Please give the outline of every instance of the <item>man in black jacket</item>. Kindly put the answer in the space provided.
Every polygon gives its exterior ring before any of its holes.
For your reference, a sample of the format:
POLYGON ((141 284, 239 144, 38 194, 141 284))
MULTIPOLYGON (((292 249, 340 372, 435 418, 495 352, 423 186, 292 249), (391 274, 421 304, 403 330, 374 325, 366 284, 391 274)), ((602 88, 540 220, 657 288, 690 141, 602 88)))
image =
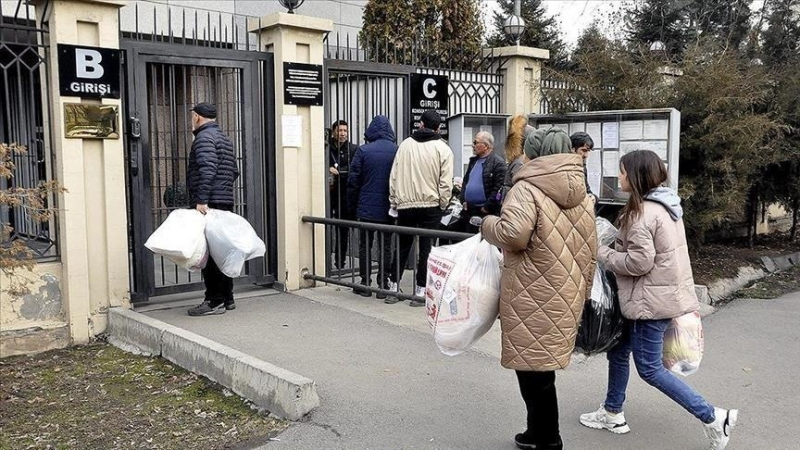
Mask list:
MULTIPOLYGON (((353 220, 354 218, 350 213, 351 209, 347 203, 347 186, 350 166, 358 146, 349 142, 349 134, 348 123, 343 120, 338 120, 331 125, 331 134, 329 142, 329 160, 330 200, 329 217, 338 219, 353 220)), ((334 250, 334 263, 337 269, 341 269, 345 266, 349 237, 349 228, 343 227, 335 227, 336 243, 334 250)))
MULTIPOLYGON (((234 202, 234 186, 239 173, 232 143, 216 122, 217 112, 215 106, 207 103, 199 103, 192 109, 192 120, 194 139, 189 157, 187 172, 187 187, 191 205, 204 215, 210 208, 233 212, 234 202)), ((202 271, 206 289, 204 303, 187 311, 190 316, 197 316, 221 314, 228 310, 235 309, 233 294, 233 280, 221 272, 213 258, 209 255, 206 266, 202 271)))
POLYGON ((480 227, 468 223, 473 216, 482 218, 489 214, 496 215, 500 212, 502 190, 508 166, 505 160, 498 155, 493 153, 494 141, 493 134, 486 132, 478 132, 473 141, 473 151, 474 155, 470 160, 464 178, 460 195, 460 199, 464 207, 462 215, 465 219, 466 232, 477 233, 480 227))

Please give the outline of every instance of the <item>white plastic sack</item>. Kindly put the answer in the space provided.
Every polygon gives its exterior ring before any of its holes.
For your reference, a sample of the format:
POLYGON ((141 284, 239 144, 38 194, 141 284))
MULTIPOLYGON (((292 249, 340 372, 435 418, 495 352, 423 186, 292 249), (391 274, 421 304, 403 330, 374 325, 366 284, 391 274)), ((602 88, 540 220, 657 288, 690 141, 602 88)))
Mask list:
POLYGON ((662 362, 667 369, 683 376, 688 376, 698 370, 703 356, 704 348, 704 340, 700 313, 696 311, 676 318, 672 320, 664 335, 663 352, 662 362))
POLYGON ((206 218, 198 211, 194 209, 179 209, 172 212, 167 218, 146 241, 145 247, 157 254, 167 258, 185 269, 196 272, 205 267, 208 256, 208 251, 205 234, 206 218))
POLYGON ((477 235, 457 244, 433 248, 428 259, 428 276, 425 294, 426 300, 426 310, 429 323, 433 328, 434 339, 440 351, 445 355, 454 356, 466 351, 492 327, 498 316, 499 308, 501 268, 502 255, 498 249, 485 241, 481 241, 481 235, 477 235))
POLYGON ((265 243, 258 237, 255 231, 246 219, 234 213, 220 210, 209 210, 206 216, 207 221, 205 232, 210 254, 223 274, 232 278, 239 277, 243 270, 245 262, 254 258, 263 257, 266 251, 265 243))
POLYGON ((614 243, 618 234, 618 230, 611 222, 606 219, 602 217, 596 217, 596 224, 598 241, 598 245, 604 246, 608 246, 614 243))

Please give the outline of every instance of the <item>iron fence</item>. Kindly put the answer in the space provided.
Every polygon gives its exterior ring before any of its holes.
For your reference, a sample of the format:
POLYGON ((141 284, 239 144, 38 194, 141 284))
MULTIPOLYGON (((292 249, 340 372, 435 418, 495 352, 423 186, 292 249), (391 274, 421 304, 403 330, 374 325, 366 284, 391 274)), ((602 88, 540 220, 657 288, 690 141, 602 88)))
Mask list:
MULTIPOLYGON (((45 127, 50 123, 51 110, 50 88, 47 63, 49 52, 47 28, 37 16, 35 8, 28 1, 21 0, 14 2, 0 2, 0 142, 24 146, 27 152, 11 156, 15 166, 14 177, 10 179, 0 178, 0 189, 27 188, 36 188, 43 182, 54 180, 53 168, 54 164, 50 131, 45 127)), ((57 217, 43 223, 33 217, 23 207, 11 207, 0 205, 0 226, 11 226, 11 240, 23 240, 39 259, 53 259, 58 257, 57 232, 57 217)), ((56 208, 56 198, 52 196, 46 201, 45 208, 56 208)), ((39 2, 43 17, 49 7, 49 2, 39 2)))
POLYGON ((417 73, 448 76, 449 82, 449 114, 454 115, 463 113, 486 114, 502 114, 501 108, 503 81, 503 76, 500 71, 476 72, 451 69, 418 68, 417 73))
POLYGON ((138 0, 119 9, 120 32, 122 38, 145 42, 158 42, 200 47, 247 51, 264 51, 260 36, 262 19, 258 17, 191 6, 183 6, 154 1, 138 0))
POLYGON ((340 33, 326 37, 324 55, 325 59, 383 64, 481 72, 497 71, 505 60, 494 53, 493 49, 480 48, 473 52, 451 46, 446 46, 436 41, 432 42, 426 40, 414 39, 401 42, 392 37, 379 38, 374 40, 365 41, 356 36, 353 40, 348 33, 343 40, 340 33))
POLYGON ((566 99, 563 98, 555 99, 553 95, 556 91, 567 92, 582 91, 584 88, 562 80, 548 79, 544 78, 539 80, 540 99, 539 114, 553 114, 559 111, 566 110, 570 112, 585 112, 589 111, 588 105, 582 99, 567 95, 566 99))
MULTIPOLYGON (((356 234, 360 239, 350 239, 347 263, 344 267, 335 268, 326 263, 326 273, 322 275, 312 272, 304 274, 305 279, 346 287, 378 295, 392 297, 403 300, 422 300, 414 295, 414 281, 417 275, 416 266, 413 262, 421 240, 426 239, 431 240, 433 244, 444 245, 459 242, 474 235, 458 232, 397 226, 392 224, 382 224, 305 216, 301 218, 304 223, 325 226, 327 236, 334 234, 334 230, 341 229, 348 233, 356 234), (412 248, 408 264, 404 265, 400 262, 400 236, 413 237, 412 248), (381 273, 386 278, 392 278, 399 281, 400 291, 389 291, 381 281, 381 273), (373 275, 377 275, 376 286, 361 281, 372 280, 373 275), (405 293, 404 288, 412 294, 405 293)), ((314 237, 317 233, 312 233, 312 247, 316 248, 318 243, 314 237)), ((316 250, 313 257, 312 270, 316 267, 316 250)))

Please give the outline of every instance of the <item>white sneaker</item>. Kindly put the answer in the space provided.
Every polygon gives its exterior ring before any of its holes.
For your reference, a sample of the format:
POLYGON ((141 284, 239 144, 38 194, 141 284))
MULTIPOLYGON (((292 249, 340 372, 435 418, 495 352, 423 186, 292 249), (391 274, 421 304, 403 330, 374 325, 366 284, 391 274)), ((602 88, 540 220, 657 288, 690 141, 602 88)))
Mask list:
POLYGON ((584 426, 595 429, 605 429, 616 434, 624 434, 630 432, 630 428, 625 420, 624 413, 612 414, 606 411, 603 405, 595 412, 580 415, 580 421, 584 426))
POLYGON ((397 283, 392 281, 388 281, 387 286, 387 290, 395 292, 398 292, 398 285, 397 283))
POLYGON ((423 298, 425 297, 425 287, 417 286, 415 288, 415 296, 423 298))
POLYGON ((725 449, 728 443, 732 429, 734 428, 738 419, 738 410, 727 410, 719 408, 715 408, 715 418, 714 422, 705 425, 704 433, 709 439, 711 444, 709 449, 716 450, 721 450, 725 449))

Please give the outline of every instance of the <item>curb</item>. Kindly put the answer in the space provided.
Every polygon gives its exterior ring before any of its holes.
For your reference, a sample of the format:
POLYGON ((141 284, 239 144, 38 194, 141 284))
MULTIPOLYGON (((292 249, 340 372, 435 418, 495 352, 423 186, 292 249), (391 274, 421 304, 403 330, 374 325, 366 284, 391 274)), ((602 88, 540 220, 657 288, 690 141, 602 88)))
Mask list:
POLYGON ((701 304, 714 305, 726 299, 751 283, 762 279, 770 274, 789 269, 796 265, 800 264, 800 252, 795 253, 786 255, 769 257, 765 256, 761 258, 763 268, 756 268, 749 266, 740 267, 737 277, 731 278, 719 279, 708 286, 700 285, 695 285, 695 291, 701 304))
POLYGON ((188 331, 124 308, 110 308, 109 313, 109 343, 131 353, 160 356, 185 369, 203 376, 222 385, 279 417, 291 420, 299 420, 319 405, 320 401, 314 381, 188 331))

